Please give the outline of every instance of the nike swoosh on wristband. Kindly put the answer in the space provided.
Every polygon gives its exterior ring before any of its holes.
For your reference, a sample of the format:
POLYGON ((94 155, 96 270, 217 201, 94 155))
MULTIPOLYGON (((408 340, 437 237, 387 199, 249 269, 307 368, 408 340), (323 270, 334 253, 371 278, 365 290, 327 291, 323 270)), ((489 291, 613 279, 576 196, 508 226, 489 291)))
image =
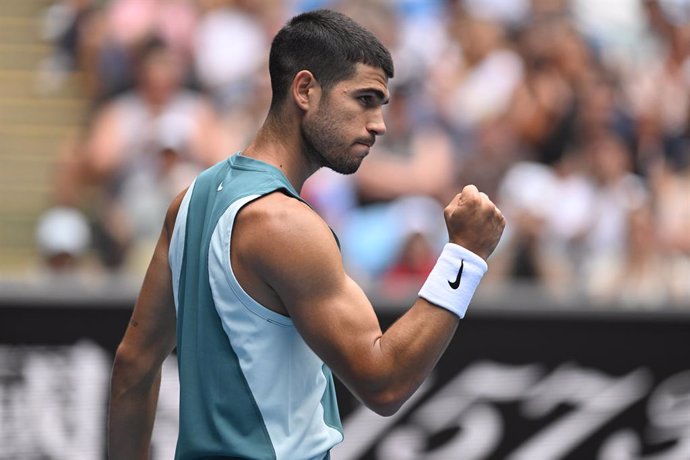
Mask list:
POLYGON ((461 263, 457 276, 456 280, 452 282, 448 281, 449 286, 454 290, 458 289, 462 275, 464 267, 464 260, 462 260, 461 263))

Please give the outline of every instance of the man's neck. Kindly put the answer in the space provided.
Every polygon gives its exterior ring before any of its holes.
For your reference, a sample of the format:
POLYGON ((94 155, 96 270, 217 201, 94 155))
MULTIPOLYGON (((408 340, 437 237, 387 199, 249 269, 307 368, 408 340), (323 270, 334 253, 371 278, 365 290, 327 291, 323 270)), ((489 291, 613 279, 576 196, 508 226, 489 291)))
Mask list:
POLYGON ((269 116, 249 146, 243 151, 242 155, 262 161, 280 169, 296 190, 301 193, 302 187, 307 178, 319 169, 318 165, 313 164, 303 152, 301 136, 298 126, 288 126, 273 117, 269 116))

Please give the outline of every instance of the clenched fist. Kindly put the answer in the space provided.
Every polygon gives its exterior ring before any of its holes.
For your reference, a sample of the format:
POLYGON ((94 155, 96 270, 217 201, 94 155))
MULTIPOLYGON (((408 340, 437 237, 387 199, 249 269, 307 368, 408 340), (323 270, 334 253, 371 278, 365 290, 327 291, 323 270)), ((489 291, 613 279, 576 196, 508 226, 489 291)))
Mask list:
POLYGON ((450 242, 460 245, 486 260, 492 254, 500 239, 505 226, 505 220, 501 212, 485 193, 481 192, 473 185, 466 185, 461 193, 457 194, 444 210, 444 214, 450 242))

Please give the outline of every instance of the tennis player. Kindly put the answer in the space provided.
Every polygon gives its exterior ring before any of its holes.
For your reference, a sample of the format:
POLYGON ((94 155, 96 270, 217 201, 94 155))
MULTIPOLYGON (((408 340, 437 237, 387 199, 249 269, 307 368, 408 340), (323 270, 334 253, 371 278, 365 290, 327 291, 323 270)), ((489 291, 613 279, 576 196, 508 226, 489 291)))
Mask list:
POLYGON ((109 417, 109 458, 127 460, 147 458, 159 389, 161 364, 176 345, 179 364, 180 388, 180 425, 176 453, 178 459, 226 458, 303 460, 328 458, 331 448, 343 440, 335 393, 332 372, 368 407, 382 415, 394 414, 429 374, 454 335, 502 233, 505 220, 495 205, 472 185, 464 187, 445 209, 449 240, 411 308, 384 333, 363 290, 345 273, 337 239, 327 225, 299 196, 305 180, 322 166, 347 175, 356 171, 385 127, 382 106, 389 101, 388 81, 394 73, 390 52, 369 32, 344 15, 323 9, 293 17, 273 39, 269 62, 273 101, 264 124, 247 148, 202 173, 171 205, 128 328, 115 356, 109 417))

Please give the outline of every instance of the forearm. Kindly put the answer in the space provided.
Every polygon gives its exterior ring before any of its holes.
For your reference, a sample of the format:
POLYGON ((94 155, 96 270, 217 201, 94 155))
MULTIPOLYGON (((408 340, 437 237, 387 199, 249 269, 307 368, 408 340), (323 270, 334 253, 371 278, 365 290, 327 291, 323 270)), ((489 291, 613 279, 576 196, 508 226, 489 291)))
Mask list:
POLYGON ((446 310, 435 306, 420 298, 407 313, 400 318, 379 338, 375 342, 371 351, 372 364, 371 369, 375 371, 368 378, 361 381, 367 382, 366 392, 373 409, 384 415, 394 413, 417 389, 429 375, 446 349, 458 328, 459 318, 446 310))
POLYGON ((449 244, 444 248, 443 252, 420 292, 420 297, 411 309, 375 342, 374 357, 378 363, 369 369, 383 369, 384 373, 378 376, 382 383, 383 399, 391 401, 391 405, 407 400, 429 374, 448 345, 456 330, 460 318, 464 316, 475 290, 486 270, 486 262, 475 254, 457 245, 449 244))
POLYGON ((113 460, 123 460, 148 459, 151 437, 160 385, 160 369, 153 378, 146 378, 136 381, 131 378, 131 374, 116 362, 113 370, 108 427, 108 459, 113 460))
POLYGON ((113 366, 108 427, 108 453, 111 460, 135 460, 148 458, 160 384, 162 363, 175 346, 176 316, 174 306, 171 272, 168 263, 168 235, 172 233, 172 225, 183 194, 179 194, 168 212, 165 223, 128 326, 122 341, 117 350, 113 366))

